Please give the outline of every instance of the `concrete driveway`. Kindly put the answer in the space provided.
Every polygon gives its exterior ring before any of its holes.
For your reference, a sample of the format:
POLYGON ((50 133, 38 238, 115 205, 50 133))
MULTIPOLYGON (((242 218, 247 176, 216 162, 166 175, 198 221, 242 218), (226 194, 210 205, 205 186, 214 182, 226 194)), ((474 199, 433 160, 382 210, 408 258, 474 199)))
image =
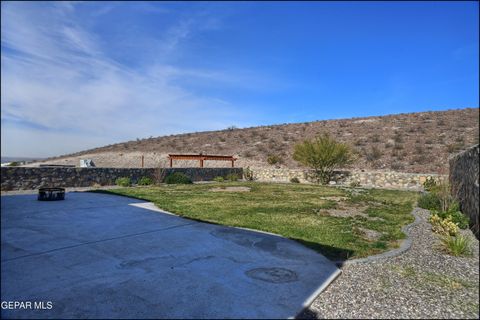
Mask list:
POLYGON ((273 235, 198 222, 163 213, 152 205, 135 199, 110 195, 89 193, 67 193, 64 201, 38 202, 35 195, 1 196, 1 282, 2 318, 284 318, 293 317, 312 301, 319 292, 340 273, 339 269, 323 256, 293 241, 273 235))

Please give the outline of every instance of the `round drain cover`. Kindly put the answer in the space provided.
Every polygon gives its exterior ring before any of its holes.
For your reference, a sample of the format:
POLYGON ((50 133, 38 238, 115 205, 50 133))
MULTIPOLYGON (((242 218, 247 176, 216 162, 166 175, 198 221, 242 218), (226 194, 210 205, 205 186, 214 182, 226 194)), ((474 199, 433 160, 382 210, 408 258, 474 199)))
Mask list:
POLYGON ((246 275, 251 278, 273 283, 282 283, 293 282, 298 280, 297 274, 293 271, 283 268, 274 267, 272 268, 258 268, 252 269, 246 272, 246 275))

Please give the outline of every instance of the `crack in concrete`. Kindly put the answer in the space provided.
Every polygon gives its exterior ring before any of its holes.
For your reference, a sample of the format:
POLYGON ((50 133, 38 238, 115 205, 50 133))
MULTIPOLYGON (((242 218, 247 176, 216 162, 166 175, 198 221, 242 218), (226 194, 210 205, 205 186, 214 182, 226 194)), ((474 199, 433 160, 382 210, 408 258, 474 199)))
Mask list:
POLYGON ((197 261, 215 259, 226 259, 236 263, 248 263, 248 261, 241 261, 231 257, 222 257, 211 255, 207 255, 209 256, 205 256, 192 259, 188 261, 187 262, 172 266, 173 267, 183 267, 197 261))
POLYGON ((41 252, 35 253, 30 254, 9 259, 3 259, 2 263, 30 257, 35 256, 41 255, 49 253, 78 247, 86 245, 94 244, 108 241, 120 239, 142 235, 152 233, 168 230, 172 229, 186 226, 194 224, 196 222, 191 222, 193 223, 188 223, 180 225, 173 226, 165 228, 147 231, 139 233, 132 234, 126 235, 110 238, 93 241, 81 243, 76 245, 67 246, 53 249, 41 252))

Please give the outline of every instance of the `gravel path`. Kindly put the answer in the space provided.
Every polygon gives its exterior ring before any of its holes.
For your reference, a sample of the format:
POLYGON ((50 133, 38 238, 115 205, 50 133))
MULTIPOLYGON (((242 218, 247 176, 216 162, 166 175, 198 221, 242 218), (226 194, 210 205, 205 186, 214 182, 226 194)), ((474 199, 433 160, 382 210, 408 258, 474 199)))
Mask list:
POLYGON ((388 258, 372 262, 347 265, 343 267, 343 272, 312 304, 299 318, 434 318, 438 319, 465 318, 479 319, 479 243, 470 230, 462 231, 463 235, 468 235, 472 240, 473 257, 454 257, 443 253, 440 248, 440 243, 436 234, 431 231, 431 225, 426 221, 430 213, 426 210, 415 208, 420 222, 409 231, 413 246, 408 251, 396 257, 388 258))

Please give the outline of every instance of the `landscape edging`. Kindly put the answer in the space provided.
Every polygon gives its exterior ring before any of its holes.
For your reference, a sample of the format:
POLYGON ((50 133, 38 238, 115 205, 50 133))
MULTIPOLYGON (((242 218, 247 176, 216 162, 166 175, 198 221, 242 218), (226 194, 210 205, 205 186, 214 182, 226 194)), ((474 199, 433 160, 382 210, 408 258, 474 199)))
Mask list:
POLYGON ((420 223, 420 218, 416 212, 416 210, 420 208, 416 207, 410 213, 416 218, 413 222, 403 227, 402 228, 402 232, 406 234, 407 238, 403 239, 399 247, 383 253, 363 258, 349 260, 343 261, 333 261, 335 264, 343 266, 348 265, 360 263, 367 263, 397 256, 405 252, 410 249, 412 244, 412 240, 410 235, 410 231, 412 228, 420 223))

